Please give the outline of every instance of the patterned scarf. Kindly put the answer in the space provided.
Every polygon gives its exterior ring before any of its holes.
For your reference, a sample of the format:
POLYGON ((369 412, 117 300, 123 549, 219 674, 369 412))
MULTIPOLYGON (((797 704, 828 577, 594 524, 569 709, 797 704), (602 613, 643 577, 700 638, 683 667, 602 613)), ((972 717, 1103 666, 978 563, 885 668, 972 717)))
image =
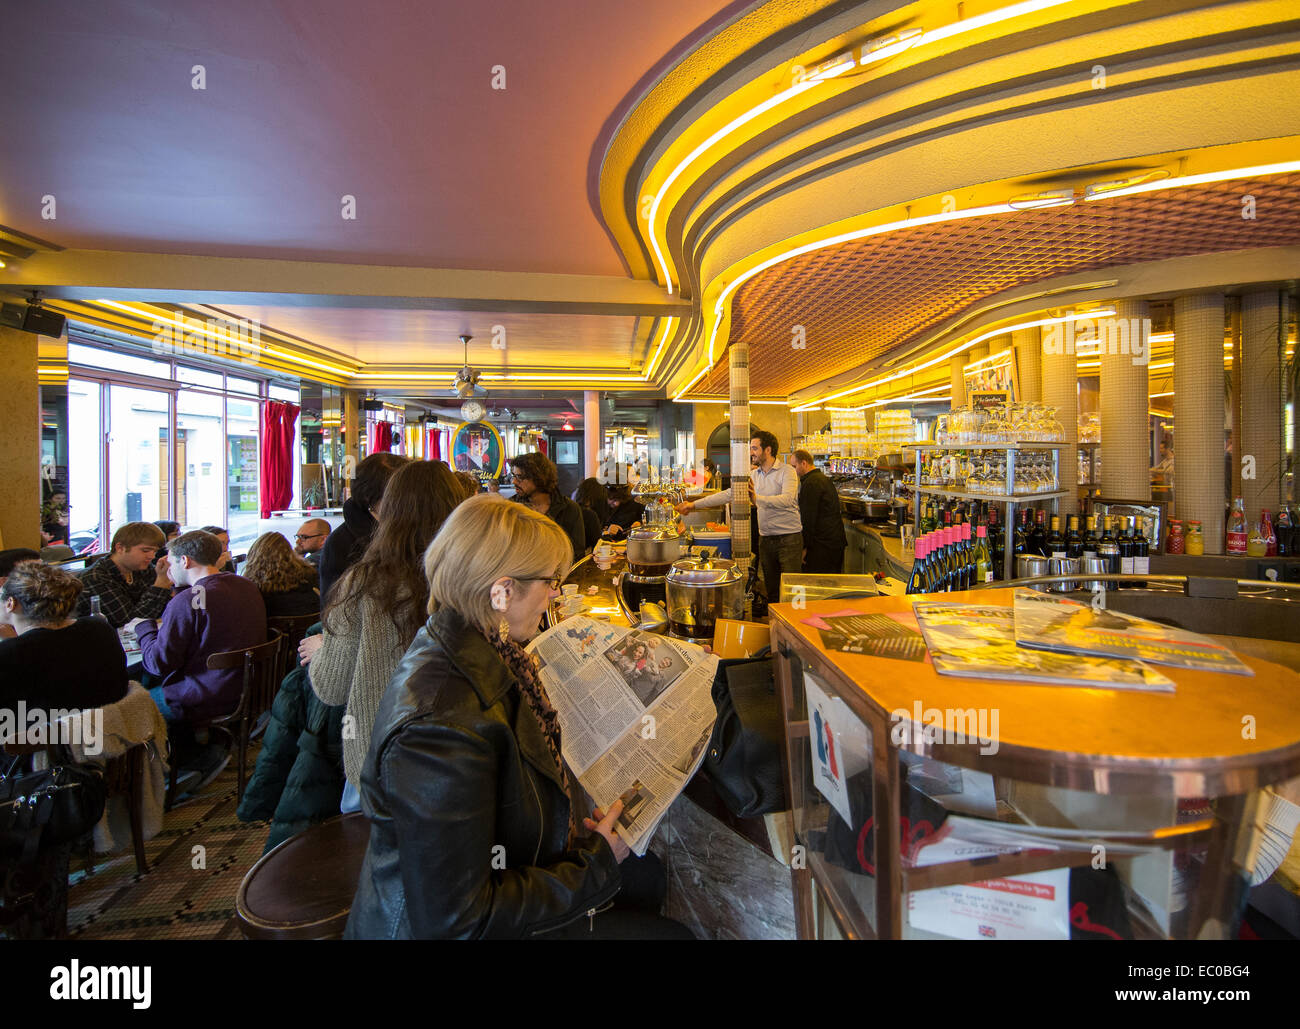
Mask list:
POLYGON ((550 752, 558 767, 565 795, 569 798, 569 826, 566 847, 571 845, 579 836, 575 815, 575 808, 568 770, 562 756, 561 745, 561 729, 557 714, 540 679, 536 658, 525 651, 516 641, 500 633, 484 633, 485 637, 517 679, 523 696, 542 729, 550 752))

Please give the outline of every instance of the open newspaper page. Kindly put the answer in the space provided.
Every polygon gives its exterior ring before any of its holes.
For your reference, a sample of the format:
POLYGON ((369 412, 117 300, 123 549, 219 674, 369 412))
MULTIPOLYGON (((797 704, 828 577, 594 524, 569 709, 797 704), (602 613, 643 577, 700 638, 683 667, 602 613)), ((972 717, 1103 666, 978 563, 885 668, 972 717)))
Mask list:
POLYGON ((1252 676, 1254 671, 1227 648, 1200 635, 1133 616, 1018 587, 1014 594, 1015 636, 1018 646, 1071 654, 1138 660, 1170 666, 1252 676))
POLYGON ((940 603, 915 603, 913 610, 938 674, 981 678, 1014 679, 1052 685, 1071 685, 1118 689, 1172 692, 1175 684, 1167 677, 1138 661, 1035 650, 1017 646, 1017 613, 1011 607, 940 603))
POLYGON ((660 820, 702 762, 717 712, 710 694, 718 660, 698 646, 582 617, 572 617, 535 638, 526 648, 540 660, 542 681, 558 714, 562 730, 562 753, 568 765, 597 805, 604 809, 620 798, 625 805, 616 830, 638 856, 643 855, 660 820))

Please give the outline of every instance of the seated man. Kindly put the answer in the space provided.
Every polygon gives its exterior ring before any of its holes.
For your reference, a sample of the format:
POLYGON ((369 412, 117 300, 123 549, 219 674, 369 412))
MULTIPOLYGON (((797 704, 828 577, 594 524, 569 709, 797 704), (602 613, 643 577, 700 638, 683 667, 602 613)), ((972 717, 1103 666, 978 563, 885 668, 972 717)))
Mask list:
MULTIPOLYGON (((219 572, 216 566, 224 551, 219 539, 206 532, 194 530, 179 537, 168 548, 167 570, 179 591, 167 605, 160 624, 139 618, 129 624, 139 641, 144 669, 162 680, 162 685, 149 691, 171 727, 176 723, 200 723, 230 713, 238 705, 242 686, 242 669, 210 670, 205 666, 210 655, 260 644, 266 641, 266 612, 258 586, 236 574, 219 572)), ((182 768, 188 764, 182 754, 182 768)))
POLYGON ((331 530, 329 523, 323 518, 312 518, 305 521, 299 528, 294 537, 294 549, 298 554, 318 569, 323 548, 331 530))
POLYGON ((151 571, 150 564, 166 543, 163 531, 150 522, 133 522, 120 527, 113 536, 110 552, 81 574, 83 590, 78 602, 77 614, 84 616, 91 612, 91 597, 99 596, 101 612, 116 630, 135 618, 158 618, 171 598, 171 581, 167 576, 167 560, 162 557, 151 571))
POLYGON ((208 533, 216 537, 222 546, 222 553, 215 565, 218 571, 229 572, 237 572, 237 564, 229 551, 230 540, 228 531, 221 527, 212 525, 202 527, 201 531, 208 533))

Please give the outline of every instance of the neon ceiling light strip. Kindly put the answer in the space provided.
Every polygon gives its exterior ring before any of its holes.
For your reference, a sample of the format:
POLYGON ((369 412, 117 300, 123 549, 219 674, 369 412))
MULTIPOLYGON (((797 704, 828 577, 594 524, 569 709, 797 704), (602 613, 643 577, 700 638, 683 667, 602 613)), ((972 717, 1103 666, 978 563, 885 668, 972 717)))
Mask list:
MULTIPOLYGON (((854 68, 854 62, 842 60, 847 54, 841 54, 819 65, 814 75, 782 91, 723 126, 695 148, 672 170, 657 191, 647 219, 648 232, 651 246, 670 295, 674 293, 674 284, 655 230, 658 213, 668 190, 692 163, 716 144, 757 117, 821 83, 837 77, 854 68)), ((1025 0, 1019 3, 975 17, 958 21, 932 32, 919 31, 921 35, 911 36, 904 32, 898 42, 874 52, 870 51, 871 41, 864 44, 862 51, 862 65, 876 63, 903 51, 917 48, 1027 14, 1060 6, 1075 0, 1025 0)))
POLYGON ((1259 177, 1300 171, 1300 160, 1239 168, 1159 180, 1113 190, 1085 197, 1085 202, 1093 202, 1120 197, 1241 178, 1259 177))
MULTIPOLYGON (((823 404, 827 401, 854 393, 859 393, 891 381, 911 376, 928 368, 947 361, 983 341, 1016 330, 1070 322, 1079 319, 1111 316, 1115 314, 1113 307, 1096 311, 1076 312, 1068 315, 1001 327, 984 333, 930 360, 867 383, 860 384, 833 394, 818 398, 808 404, 823 404)), ((801 405, 790 410, 798 412, 804 410, 810 405, 801 405)))
POLYGON ((646 379, 652 379, 661 353, 666 342, 677 319, 673 318, 666 318, 664 325, 664 329, 657 348, 649 365, 643 374, 646 379))

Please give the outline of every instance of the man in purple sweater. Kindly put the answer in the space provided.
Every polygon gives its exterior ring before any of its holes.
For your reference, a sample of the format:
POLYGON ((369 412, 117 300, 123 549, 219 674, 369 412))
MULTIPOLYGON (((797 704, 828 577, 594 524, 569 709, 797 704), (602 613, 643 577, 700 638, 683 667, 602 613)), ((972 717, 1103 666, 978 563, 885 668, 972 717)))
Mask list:
MULTIPOLYGON (((216 570, 224 549, 220 541, 210 533, 192 530, 168 544, 168 574, 178 591, 163 611, 161 623, 139 618, 128 624, 138 637, 144 669, 163 682, 150 692, 169 725, 170 732, 229 713, 239 704, 242 681, 241 669, 210 670, 205 666, 210 655, 264 643, 267 637, 266 614, 262 596, 254 583, 237 575, 216 570)), ((181 768, 199 767, 206 783, 224 766, 228 752, 214 753, 215 744, 188 760, 181 746, 181 768)), ((187 733, 182 729, 178 742, 184 742, 187 733)))

